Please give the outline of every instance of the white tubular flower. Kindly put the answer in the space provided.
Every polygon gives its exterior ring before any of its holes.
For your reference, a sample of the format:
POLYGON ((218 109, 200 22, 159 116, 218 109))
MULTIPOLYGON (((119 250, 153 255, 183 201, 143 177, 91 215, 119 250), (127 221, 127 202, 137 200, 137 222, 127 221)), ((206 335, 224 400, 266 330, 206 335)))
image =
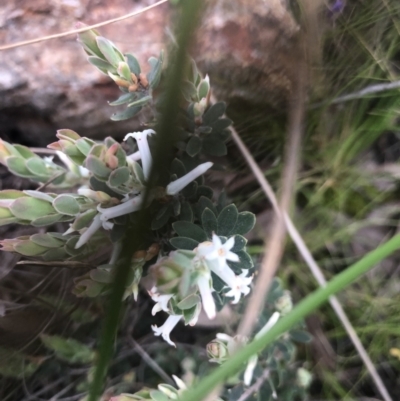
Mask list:
POLYGON ((99 230, 102 225, 102 220, 101 222, 100 214, 97 214, 94 218, 91 224, 81 236, 75 246, 75 249, 77 249, 84 245, 86 243, 87 243, 90 238, 99 230))
POLYGON ((199 245, 198 250, 200 256, 204 256, 205 260, 216 260, 220 269, 224 268, 228 260, 231 261, 236 262, 240 261, 238 255, 230 251, 233 247, 235 242, 235 238, 233 237, 229 238, 223 245, 218 235, 213 234, 212 243, 212 247, 210 242, 206 242, 199 245))
POLYGON ((137 211, 141 208, 142 201, 142 197, 143 196, 139 195, 131 199, 118 205, 108 208, 103 208, 99 205, 97 209, 101 214, 101 220, 104 221, 117 217, 131 213, 137 211))
POLYGON ((227 261, 231 261, 235 262, 239 261, 238 255, 229 250, 233 248, 235 240, 234 237, 229 238, 223 245, 218 235, 213 234, 213 242, 206 241, 198 245, 196 252, 199 258, 204 260, 212 271, 222 279, 231 290, 225 294, 228 297, 233 297, 234 299, 232 303, 238 303, 242 294, 247 295, 250 291, 249 286, 252 280, 252 277, 247 277, 248 270, 242 270, 242 273, 238 276, 234 273, 232 269, 228 266, 227 261))
POLYGON ((211 276, 209 272, 206 272, 201 274, 197 281, 197 285, 201 296, 203 309, 209 319, 214 319, 216 315, 216 308, 214 300, 212 293, 214 290, 212 286, 211 276))
MULTIPOLYGON (((257 355, 253 355, 249 360, 244 374, 244 383, 247 387, 248 386, 250 385, 253 377, 254 370, 256 366, 258 361, 258 357, 257 355)), ((260 331, 255 335, 255 339, 257 339, 261 337, 273 327, 277 322, 279 320, 280 314, 279 312, 274 312, 270 318, 260 331)))
POLYGON ((228 293, 224 295, 228 297, 232 297, 235 299, 231 302, 234 304, 238 303, 240 299, 241 295, 242 294, 247 296, 250 291, 250 287, 248 286, 252 283, 253 276, 247 277, 248 270, 242 270, 242 272, 239 276, 235 276, 235 281, 230 285, 231 289, 228 293))
POLYGON ((60 151, 56 151, 56 153, 59 158, 71 172, 84 178, 88 178, 90 175, 90 171, 84 167, 80 166, 77 166, 67 155, 60 151))
POLYGON ((127 161, 139 161, 141 158, 140 152, 138 151, 135 152, 131 154, 126 157, 127 159, 127 161))
POLYGON ((207 162, 202 164, 201 164, 180 178, 172 182, 167 186, 166 191, 167 194, 172 196, 177 194, 191 182, 206 172, 208 169, 212 167, 213 163, 211 162, 207 162))
POLYGON ((256 366, 258 361, 258 357, 257 355, 253 355, 249 360, 244 373, 244 382, 245 386, 249 386, 251 383, 253 376, 254 370, 256 366))
POLYGON ((169 311, 168 304, 169 300, 173 297, 173 294, 168 294, 162 295, 157 292, 157 288, 153 287, 149 292, 149 294, 154 302, 156 302, 152 309, 152 314, 153 316, 160 311, 164 311, 167 312, 169 311))
POLYGON ((142 167, 144 175, 146 182, 149 178, 152 164, 152 158, 149 145, 148 146, 147 136, 155 134, 155 131, 151 129, 148 129, 141 132, 136 132, 130 133, 125 136, 124 141, 126 141, 129 137, 133 137, 137 141, 138 149, 139 147, 140 158, 142 162, 142 167))
POLYGON ((183 317, 180 315, 170 315, 163 325, 161 327, 157 327, 156 325, 151 326, 155 336, 159 336, 161 335, 163 339, 171 345, 175 347, 176 347, 175 343, 171 341, 170 336, 171 331, 172 331, 181 319, 183 317))

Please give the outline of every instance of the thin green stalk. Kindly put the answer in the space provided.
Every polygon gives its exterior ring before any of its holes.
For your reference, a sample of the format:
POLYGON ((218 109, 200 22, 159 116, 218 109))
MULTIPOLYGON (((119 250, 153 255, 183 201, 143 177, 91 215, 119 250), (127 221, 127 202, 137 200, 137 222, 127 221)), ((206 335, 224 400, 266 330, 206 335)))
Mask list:
MULTIPOLYGON (((151 190, 155 185, 158 172, 170 165, 176 125, 177 114, 179 110, 180 92, 180 85, 183 79, 183 72, 186 64, 186 52, 195 29, 201 3, 200 0, 186 0, 182 5, 182 10, 178 24, 178 48, 174 65, 169 67, 166 74, 166 85, 164 106, 157 129, 157 143, 148 184, 143 196, 143 205, 147 204, 151 190)), ((100 339, 99 354, 93 380, 91 384, 88 401, 97 401, 100 397, 104 386, 108 368, 112 356, 122 308, 122 300, 129 274, 132 257, 135 251, 139 250, 150 227, 149 215, 142 209, 139 213, 136 224, 128 228, 123 239, 121 252, 115 265, 113 282, 100 339)))
POLYGON ((333 295, 345 288, 378 263, 400 248, 400 233, 365 256, 359 261, 349 267, 344 271, 333 278, 326 286, 315 291, 303 300, 287 315, 280 320, 273 328, 260 338, 252 342, 240 350, 229 360, 223 364, 202 380, 199 384, 182 395, 182 401, 200 401, 205 399, 207 395, 211 393, 214 388, 244 368, 244 363, 253 355, 258 353, 278 337, 292 328, 295 324, 299 322, 325 302, 333 295))

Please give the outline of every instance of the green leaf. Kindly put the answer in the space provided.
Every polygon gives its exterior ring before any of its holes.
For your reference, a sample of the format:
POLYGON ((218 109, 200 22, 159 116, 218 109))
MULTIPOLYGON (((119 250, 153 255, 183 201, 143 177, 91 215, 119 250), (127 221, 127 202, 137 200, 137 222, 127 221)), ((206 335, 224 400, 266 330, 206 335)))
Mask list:
POLYGON ((70 363, 77 363, 86 364, 91 362, 94 360, 95 354, 88 346, 71 338, 66 338, 59 336, 53 336, 42 334, 41 333, 40 337, 44 345, 55 353, 55 356, 60 359, 70 363))
POLYGON ((133 73, 138 76, 141 72, 140 64, 139 63, 137 59, 132 54, 128 53, 124 55, 126 56, 127 62, 132 73, 133 73))
POLYGON ((186 310, 191 308, 197 305, 200 301, 200 297, 196 294, 191 294, 185 298, 178 303, 177 306, 178 308, 182 310, 186 310))
MULTIPOLYGON (((40 157, 38 156, 28 148, 26 146, 15 144, 16 145, 12 145, 17 152, 24 158, 26 159, 35 158, 35 157, 38 158, 40 157)), ((18 156, 15 152, 12 152, 13 155, 18 156)))
POLYGON ((194 240, 190 238, 180 237, 177 237, 170 239, 170 244, 177 249, 192 250, 198 246, 199 242, 194 240))
POLYGON ((229 236, 233 230, 236 225, 238 217, 238 210, 234 204, 230 204, 224 208, 221 212, 218 217, 218 230, 217 234, 224 236, 229 236))
POLYGON ((147 74, 147 78, 149 82, 151 88, 155 88, 158 84, 160 80, 162 70, 163 58, 163 51, 161 51, 158 59, 153 57, 151 57, 148 61, 151 66, 150 72, 147 74))
POLYGON ((48 176, 49 172, 44 161, 40 158, 36 157, 26 160, 25 166, 29 169, 29 171, 36 176, 48 176))
POLYGON ((90 153, 91 148, 95 145, 95 142, 87 138, 80 138, 75 142, 75 146, 77 147, 80 152, 86 156, 90 153))
POLYGON ((240 212, 237 219, 236 225, 233 230, 234 233, 243 235, 252 230, 255 224, 256 220, 255 216, 253 213, 249 212, 240 212))
POLYGON ((197 136, 192 136, 189 141, 186 147, 186 152, 192 157, 196 156, 201 150, 202 148, 202 140, 197 136))
POLYGON ((231 250, 231 251, 236 253, 244 249, 247 243, 247 239, 240 235, 235 235, 235 242, 233 247, 231 250))
MULTIPOLYGON (((60 221, 61 220, 63 216, 59 214, 50 214, 52 215, 48 215, 36 218, 37 219, 32 220, 31 225, 35 227, 41 227, 53 224, 60 221)), ((70 219, 72 220, 72 216, 70 219)))
POLYGON ((33 220, 42 217, 50 215, 55 213, 53 206, 49 202, 42 200, 29 197, 17 198, 11 205, 10 209, 14 216, 20 219, 25 220, 33 220))
POLYGON ((85 227, 88 227, 97 213, 97 209, 90 209, 76 217, 76 218, 73 224, 73 228, 77 231, 78 231, 85 227))
POLYGON ((181 89, 183 96, 187 102, 196 101, 200 100, 198 97, 197 90, 193 83, 188 81, 184 81, 181 85, 181 89))
POLYGON ((40 233, 36 234, 33 234, 30 238, 31 241, 36 244, 48 248, 57 248, 64 245, 64 242, 60 240, 55 238, 49 233, 40 233))
POLYGON ((152 96, 144 96, 128 104, 128 107, 142 107, 148 103, 152 100, 152 96))
POLYGON ((105 57, 110 64, 115 67, 118 67, 118 63, 121 61, 125 61, 125 60, 123 56, 119 51, 113 44, 112 42, 105 38, 100 36, 99 35, 96 39, 97 44, 101 52, 105 57))
POLYGON ((118 187, 124 184, 128 183, 130 176, 130 172, 128 167, 120 167, 112 172, 109 177, 108 184, 112 187, 118 187))
POLYGON ((214 133, 219 133, 230 126, 232 124, 232 120, 225 118, 220 118, 211 125, 213 134, 214 133))
POLYGON ((67 260, 70 256, 65 250, 64 248, 53 248, 48 250, 48 251, 41 255, 41 258, 45 261, 50 261, 67 260))
POLYGON ((209 208, 216 216, 218 213, 213 203, 208 197, 202 196, 201 196, 199 200, 195 206, 195 209, 198 219, 201 220, 202 215, 205 208, 209 208))
POLYGON ((31 241, 27 240, 25 241, 23 240, 14 245, 14 247, 15 251, 25 256, 37 256, 47 251, 47 248, 44 247, 36 244, 31 241))
POLYGON ((191 207, 189 203, 185 201, 181 205, 180 220, 184 221, 193 222, 193 212, 191 207))
POLYGON ((203 139, 203 148, 204 153, 214 156, 223 156, 227 154, 227 149, 226 144, 217 138, 210 136, 203 139))
POLYGON ((209 238, 211 238, 214 231, 215 232, 216 232, 218 228, 218 224, 217 219, 215 215, 209 208, 205 208, 202 214, 202 215, 201 219, 203 228, 209 238))
POLYGON ((123 111, 124 112, 115 113, 111 116, 111 120, 114 121, 120 121, 125 120, 131 118, 137 114, 141 109, 143 107, 130 107, 123 111))
MULTIPOLYGON (((150 396, 152 401, 169 401, 170 398, 165 394, 158 390, 151 390, 150 392, 150 396)), ((134 400, 134 398, 131 399, 134 400)))
POLYGON ((53 202, 53 207, 56 209, 58 213, 63 214, 70 216, 74 216, 78 214, 80 212, 80 208, 79 204, 75 198, 73 196, 65 194, 64 194, 57 196, 55 200, 53 202))
POLYGON ((126 93, 122 94, 119 98, 114 101, 110 102, 109 103, 110 106, 116 106, 124 104, 131 102, 136 99, 137 99, 138 95, 138 93, 137 92, 134 92, 130 93, 126 93))
POLYGON ((114 73, 116 72, 116 68, 112 65, 106 61, 98 57, 94 56, 89 56, 88 59, 89 63, 91 64, 102 71, 103 73, 107 75, 108 71, 114 73))
POLYGON ((112 276, 111 272, 103 268, 97 268, 99 269, 94 269, 90 271, 90 278, 95 281, 101 283, 106 284, 110 284, 112 281, 112 276))
POLYGON ((186 169, 184 165, 180 160, 175 158, 172 162, 171 165, 170 170, 171 174, 174 174, 179 178, 185 175, 186 173, 186 169))
POLYGON ((305 331, 299 330, 291 330, 289 333, 291 339, 296 342, 303 343, 308 343, 312 341, 313 337, 311 334, 305 331))
POLYGON ((26 160, 22 158, 18 157, 8 157, 6 161, 8 169, 14 174, 18 176, 20 176, 24 178, 33 178, 34 174, 26 168, 26 160))
POLYGON ((180 237, 185 237, 190 238, 196 240, 194 241, 202 242, 207 240, 207 236, 203 229, 197 225, 187 221, 179 221, 172 224, 173 228, 180 237))
POLYGON ((86 159, 86 160, 85 164, 87 169, 93 173, 96 176, 100 178, 107 179, 112 171, 112 170, 105 165, 100 159, 92 154, 90 154, 86 159))
POLYGON ((197 90, 198 94, 198 99, 202 100, 200 99, 207 97, 208 93, 210 89, 210 85, 208 81, 209 80, 203 79, 198 86, 197 90))
POLYGON ((33 198, 40 199, 44 200, 51 203, 54 201, 55 197, 56 196, 52 196, 48 193, 41 192, 32 190, 26 190, 22 192, 28 195, 33 198))
POLYGON ((208 186, 200 185, 197 189, 196 196, 201 197, 205 197, 211 200, 213 196, 213 190, 209 187, 208 186))
POLYGON ((151 224, 151 229, 153 230, 157 230, 161 228, 166 224, 173 213, 173 209, 171 204, 168 204, 165 208, 162 209, 163 213, 161 213, 159 217, 158 214, 153 220, 151 224))
POLYGON ((222 116, 225 112, 226 108, 226 104, 223 102, 218 102, 210 107, 204 115, 203 118, 203 124, 206 125, 210 125, 212 124, 222 116))
POLYGON ((199 308, 199 303, 192 308, 183 310, 183 313, 184 321, 186 325, 190 323, 190 322, 198 312, 197 308, 199 308))

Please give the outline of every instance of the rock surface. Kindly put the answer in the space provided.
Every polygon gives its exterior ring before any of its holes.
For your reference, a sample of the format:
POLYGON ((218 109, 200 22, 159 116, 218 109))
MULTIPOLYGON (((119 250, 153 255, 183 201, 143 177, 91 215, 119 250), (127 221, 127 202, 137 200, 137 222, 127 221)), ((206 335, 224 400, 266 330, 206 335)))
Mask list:
MULTIPOLYGON (((115 110, 106 103, 119 96, 119 90, 109 78, 96 71, 85 59, 85 55, 76 40, 76 34, 65 37, 1 52, 0 63, 0 137, 13 142, 21 142, 30 146, 43 146, 53 139, 56 130, 60 128, 71 128, 82 135, 100 138, 107 135, 120 136, 139 127, 140 120, 113 123, 109 118, 115 110)), ((210 0, 199 36, 196 56, 204 72, 211 75, 213 85, 221 89, 216 93, 226 100, 236 97, 261 103, 280 105, 290 92, 293 42, 298 27, 284 5, 284 0, 210 0)), ((7 44, 70 30, 80 21, 89 24, 120 16, 153 3, 147 0, 117 0, 112 2, 104 0, 37 0, 33 2, 25 0, 0 2, 0 44, 7 44)), ((158 54, 164 43, 169 5, 164 4, 135 17, 100 28, 101 34, 111 40, 124 51, 132 51, 146 69, 148 57, 158 54)))
MULTIPOLYGON (((120 94, 118 88, 108 77, 100 73, 86 61, 86 57, 77 40, 75 35, 65 37, 1 52, 0 66, 0 136, 15 141, 21 140, 31 146, 45 146, 54 136, 57 128, 72 128, 84 136, 101 137, 108 135, 121 135, 137 128, 138 122, 113 122, 108 118, 116 110, 108 105, 106 101, 115 100, 120 94)), ((33 2, 22 0, 13 2, 0 2, 0 44, 7 44, 74 29, 76 22, 81 21, 90 24, 114 18, 142 8, 152 2, 146 1, 119 0, 110 2, 105 0, 63 0, 57 1, 37 0, 33 2)), ((167 5, 162 5, 133 18, 100 28, 102 35, 113 41, 123 51, 132 50, 142 64, 143 68, 147 68, 147 59, 153 55, 158 55, 163 43, 167 5)))

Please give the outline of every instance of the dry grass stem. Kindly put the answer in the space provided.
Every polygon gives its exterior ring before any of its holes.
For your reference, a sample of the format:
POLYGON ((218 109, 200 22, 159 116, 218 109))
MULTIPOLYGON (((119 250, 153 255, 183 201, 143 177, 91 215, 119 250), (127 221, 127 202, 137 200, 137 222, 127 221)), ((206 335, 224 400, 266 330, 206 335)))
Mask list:
POLYGON ((262 374, 256 381, 254 384, 246 389, 241 396, 237 401, 245 401, 249 398, 261 388, 264 383, 268 378, 270 374, 270 373, 269 369, 266 369, 262 374))
POLYGON ((300 62, 296 85, 295 94, 292 99, 291 106, 289 113, 288 140, 286 151, 285 163, 282 175, 282 188, 281 197, 278 208, 281 212, 276 214, 270 236, 265 246, 266 251, 263 258, 253 293, 250 299, 238 329, 238 335, 250 336, 256 323, 259 314, 263 307, 266 294, 275 275, 283 254, 286 235, 286 228, 284 220, 282 216, 288 213, 291 203, 296 182, 296 179, 303 126, 303 121, 305 110, 306 80, 306 62, 300 62))
POLYGON ((104 26, 127 19, 136 16, 145 12, 160 5, 168 2, 168 0, 161 0, 154 4, 143 8, 141 10, 126 14, 125 15, 85 27, 64 32, 24 41, 18 42, 14 44, 11 44, 0 46, 0 51, 7 50, 28 45, 50 40, 53 39, 60 38, 74 34, 81 33, 86 31, 104 26))

